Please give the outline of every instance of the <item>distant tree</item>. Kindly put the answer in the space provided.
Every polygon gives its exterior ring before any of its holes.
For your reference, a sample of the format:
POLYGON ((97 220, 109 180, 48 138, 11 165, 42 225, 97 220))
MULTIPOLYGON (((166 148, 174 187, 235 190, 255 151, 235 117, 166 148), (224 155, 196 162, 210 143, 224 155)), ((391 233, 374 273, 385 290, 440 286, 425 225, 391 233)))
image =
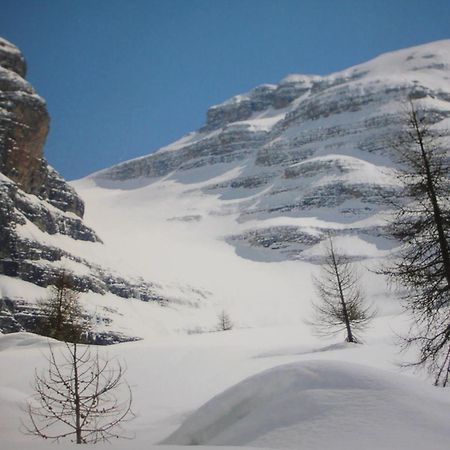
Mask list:
POLYGON ((48 297, 38 302, 42 316, 37 329, 37 333, 59 340, 70 342, 81 342, 83 335, 87 330, 87 322, 83 318, 84 312, 79 302, 80 293, 75 290, 71 275, 63 270, 58 275, 48 297))
POLYGON ((393 262, 381 271, 401 287, 404 293, 402 297, 405 310, 412 316, 413 322, 408 335, 404 339, 405 347, 416 346, 420 347, 420 357, 412 365, 424 365, 434 376, 436 385, 446 386, 449 382, 450 372, 450 184, 449 176, 450 168, 449 152, 438 133, 430 124, 434 115, 416 109, 415 105, 411 102, 405 118, 405 126, 399 137, 392 145, 403 170, 399 171, 399 179, 404 188, 402 199, 394 203, 395 214, 390 223, 388 233, 402 243, 393 262))
POLYGON ((347 256, 336 251, 331 236, 329 236, 326 252, 321 267, 321 274, 317 277, 312 277, 319 299, 313 303, 313 317, 310 323, 314 328, 317 334, 323 336, 334 335, 344 331, 348 342, 356 343, 360 341, 356 334, 363 331, 374 317, 376 313, 371 307, 364 304, 364 296, 358 282, 358 275, 350 260, 347 256))
POLYGON ((218 322, 217 329, 220 331, 228 331, 232 329, 233 328, 233 324, 230 317, 225 311, 226 310, 222 310, 218 317, 218 322))
POLYGON ((36 373, 34 383, 34 397, 27 405, 28 420, 24 430, 29 434, 56 441, 67 438, 79 444, 94 443, 127 436, 122 433, 121 423, 132 418, 131 404, 132 398, 130 389, 123 379, 123 369, 117 360, 113 366, 112 360, 99 358, 98 352, 92 353, 91 346, 82 346, 75 343, 66 343, 62 350, 57 354, 53 346, 49 344, 49 368, 41 374, 36 373))

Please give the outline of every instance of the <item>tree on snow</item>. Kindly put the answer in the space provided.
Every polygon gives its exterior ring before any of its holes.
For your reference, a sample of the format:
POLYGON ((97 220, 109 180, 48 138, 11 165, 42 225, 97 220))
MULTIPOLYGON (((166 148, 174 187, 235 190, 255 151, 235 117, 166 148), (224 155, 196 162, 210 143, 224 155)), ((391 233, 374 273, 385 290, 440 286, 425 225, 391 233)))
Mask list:
POLYGON ((380 271, 404 289, 402 297, 405 310, 412 316, 413 322, 408 335, 404 340, 406 347, 419 345, 420 353, 418 360, 412 364, 425 366, 434 376, 436 385, 447 386, 450 375, 450 249, 449 245, 450 233, 450 164, 448 147, 444 146, 439 131, 432 126, 434 116, 417 109, 411 101, 405 125, 393 148, 403 168, 399 173, 399 178, 404 188, 403 202, 394 204, 396 214, 389 224, 389 234, 402 243, 393 263, 380 271))
POLYGON ((39 306, 41 310, 42 316, 36 331, 40 334, 59 340, 70 342, 80 342, 84 333, 87 331, 87 324, 84 318, 84 312, 79 302, 79 292, 75 290, 72 278, 70 274, 63 270, 58 275, 48 297, 39 301, 39 306))
POLYGON ((364 304, 364 295, 358 283, 358 275, 349 258, 349 257, 336 251, 330 235, 321 267, 321 274, 317 277, 313 277, 313 282, 319 299, 313 302, 313 317, 310 323, 318 335, 323 336, 334 335, 345 331, 345 341, 355 343, 359 342, 359 333, 363 331, 374 317, 376 313, 371 307, 364 304))
POLYGON ((233 328, 233 324, 230 317, 226 312, 225 310, 222 310, 220 314, 218 315, 218 319, 217 330, 220 331, 228 331, 232 329, 233 328))
POLYGON ((123 380, 123 369, 119 362, 108 359, 102 359, 97 352, 92 352, 92 347, 80 345, 76 343, 66 343, 58 352, 53 345, 49 345, 48 369, 40 374, 36 372, 34 382, 34 395, 27 405, 28 420, 25 424, 25 431, 29 434, 56 441, 63 439, 70 439, 78 444, 95 443, 128 436, 122 432, 122 423, 134 417, 131 408, 132 397, 130 388, 123 380))

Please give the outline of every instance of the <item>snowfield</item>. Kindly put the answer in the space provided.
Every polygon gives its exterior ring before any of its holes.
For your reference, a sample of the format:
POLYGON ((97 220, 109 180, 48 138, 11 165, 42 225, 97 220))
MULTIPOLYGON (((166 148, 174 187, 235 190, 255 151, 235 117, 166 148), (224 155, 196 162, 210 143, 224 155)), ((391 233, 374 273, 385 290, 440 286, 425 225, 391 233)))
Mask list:
MULTIPOLYGON (((297 328, 236 329, 228 332, 168 337, 100 348, 101 354, 118 357, 127 367, 126 378, 133 390, 133 409, 137 417, 124 426, 136 439, 115 441, 111 444, 87 445, 86 448, 151 449, 171 450, 180 445, 201 445, 210 450, 217 445, 242 448, 353 449, 439 450, 448 448, 450 436, 450 391, 433 387, 428 380, 421 380, 409 373, 399 373, 399 356, 390 337, 380 338, 384 327, 378 322, 365 345, 337 344, 325 345, 297 328)), ((3 369, 0 373, 0 402, 2 450, 47 449, 53 446, 41 439, 22 434, 19 429, 26 416, 21 409, 31 393, 30 385, 35 369, 41 370, 46 367, 43 354, 47 351, 47 339, 27 333, 0 336, 0 359, 3 369)), ((54 446, 63 449, 73 448, 70 442, 54 446)))

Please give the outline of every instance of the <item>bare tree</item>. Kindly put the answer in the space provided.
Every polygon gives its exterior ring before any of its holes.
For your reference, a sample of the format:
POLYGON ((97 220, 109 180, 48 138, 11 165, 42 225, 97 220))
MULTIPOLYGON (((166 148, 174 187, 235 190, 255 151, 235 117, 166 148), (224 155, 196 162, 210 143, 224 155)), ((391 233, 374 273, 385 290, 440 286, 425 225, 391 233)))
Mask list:
POLYGON ((336 251, 331 236, 329 236, 327 249, 321 268, 321 273, 319 277, 314 277, 313 282, 319 297, 318 301, 313 302, 313 318, 311 323, 317 334, 322 336, 333 335, 345 331, 346 341, 356 343, 360 341, 355 333, 362 332, 377 313, 371 307, 364 305, 364 296, 358 282, 358 275, 350 260, 347 256, 336 251))
POLYGON ((225 310, 222 310, 218 317, 218 322, 217 329, 220 331, 228 331, 232 329, 233 328, 233 324, 230 317, 226 312, 225 310))
POLYGON ((381 271, 404 290, 403 301, 406 311, 410 313, 413 319, 413 324, 404 342, 406 347, 419 345, 421 355, 412 365, 424 365, 434 376, 436 385, 448 385, 450 375, 450 251, 449 247, 450 231, 450 167, 448 149, 442 145, 441 137, 431 125, 432 115, 416 109, 412 101, 405 121, 406 125, 399 138, 392 146, 403 168, 399 173, 399 178, 404 188, 403 202, 395 204, 395 215, 389 226, 389 234, 402 243, 393 263, 381 271))
POLYGON ((75 290, 71 275, 63 270, 58 275, 54 284, 51 288, 51 293, 47 298, 40 300, 38 304, 41 309, 42 317, 36 331, 40 334, 64 341, 71 342, 81 342, 83 333, 87 332, 87 322, 83 317, 85 314, 79 302, 79 292, 75 290))
POLYGON ((35 373, 34 386, 35 395, 27 405, 28 421, 24 429, 30 434, 56 441, 67 438, 79 444, 108 441, 112 438, 128 437, 122 433, 121 423, 134 417, 131 408, 132 397, 130 388, 123 379, 124 370, 118 361, 100 358, 97 350, 94 354, 90 346, 81 346, 76 343, 67 343, 58 353, 53 346, 49 344, 48 369, 41 374, 35 373), (124 400, 119 400, 123 396, 124 400))

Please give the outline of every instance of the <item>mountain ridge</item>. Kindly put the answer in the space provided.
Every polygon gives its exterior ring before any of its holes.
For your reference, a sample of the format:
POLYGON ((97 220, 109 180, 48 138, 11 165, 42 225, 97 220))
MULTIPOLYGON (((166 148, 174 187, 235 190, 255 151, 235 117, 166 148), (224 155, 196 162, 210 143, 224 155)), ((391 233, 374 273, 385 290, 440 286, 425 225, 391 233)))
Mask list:
MULTIPOLYGON (((200 193, 216 195, 223 200, 221 214, 238 214, 238 224, 259 220, 261 225, 267 220, 279 217, 303 219, 309 217, 347 224, 367 219, 378 222, 378 215, 388 208, 387 197, 401 195, 395 172, 396 162, 392 152, 392 144, 405 123, 403 114, 408 97, 420 103, 431 124, 449 136, 447 122, 450 117, 450 39, 387 53, 366 62, 325 76, 289 75, 277 85, 263 85, 208 108, 205 125, 152 154, 127 161, 86 177, 101 188, 131 189, 148 183, 181 182, 188 177, 190 185, 201 181, 200 193), (207 183, 209 169, 211 181, 221 172, 227 180, 207 183)), ((278 239, 272 228, 247 228, 223 237, 242 255, 249 251, 258 260, 311 258, 304 243, 317 243, 317 234, 324 236, 331 229, 341 234, 342 230, 335 226, 317 227, 314 234, 300 223, 296 228, 278 228, 278 239), (256 256, 254 248, 262 250, 256 256)), ((383 231, 378 225, 361 227, 360 235, 370 240, 382 240, 383 231)))
MULTIPOLYGON (((285 77, 277 84, 263 84, 244 93, 233 96, 223 102, 211 106, 208 110, 214 109, 218 109, 224 106, 235 105, 251 97, 253 91, 260 92, 261 88, 268 87, 270 91, 288 85, 297 84, 303 85, 312 84, 314 81, 319 83, 329 80, 337 79, 343 81, 349 77, 359 77, 366 76, 368 72, 367 68, 373 67, 378 62, 383 62, 382 66, 385 68, 387 62, 394 62, 398 63, 389 66, 389 76, 392 76, 392 67, 399 67, 398 59, 402 59, 404 63, 410 62, 421 56, 426 60, 444 56, 446 56, 447 60, 446 65, 450 64, 450 39, 445 39, 408 48, 392 51, 387 53, 383 53, 365 62, 340 70, 331 73, 327 75, 320 75, 290 74, 285 77), (436 53, 428 53, 431 49, 436 53)), ((103 169, 89 176, 94 176, 107 173, 111 169, 133 161, 137 161, 148 158, 157 153, 179 148, 178 143, 184 141, 197 132, 190 132, 172 143, 162 147, 147 155, 142 156, 120 163, 114 165, 109 168, 103 169)), ((436 67, 442 68, 442 62, 434 63, 436 67)), ((199 129, 201 130, 206 129, 207 123, 199 129)), ((412 67, 414 71, 419 70, 419 67, 412 67)), ((295 95, 292 100, 298 99, 299 95, 295 95)), ((430 68, 428 63, 425 69, 430 68)))

